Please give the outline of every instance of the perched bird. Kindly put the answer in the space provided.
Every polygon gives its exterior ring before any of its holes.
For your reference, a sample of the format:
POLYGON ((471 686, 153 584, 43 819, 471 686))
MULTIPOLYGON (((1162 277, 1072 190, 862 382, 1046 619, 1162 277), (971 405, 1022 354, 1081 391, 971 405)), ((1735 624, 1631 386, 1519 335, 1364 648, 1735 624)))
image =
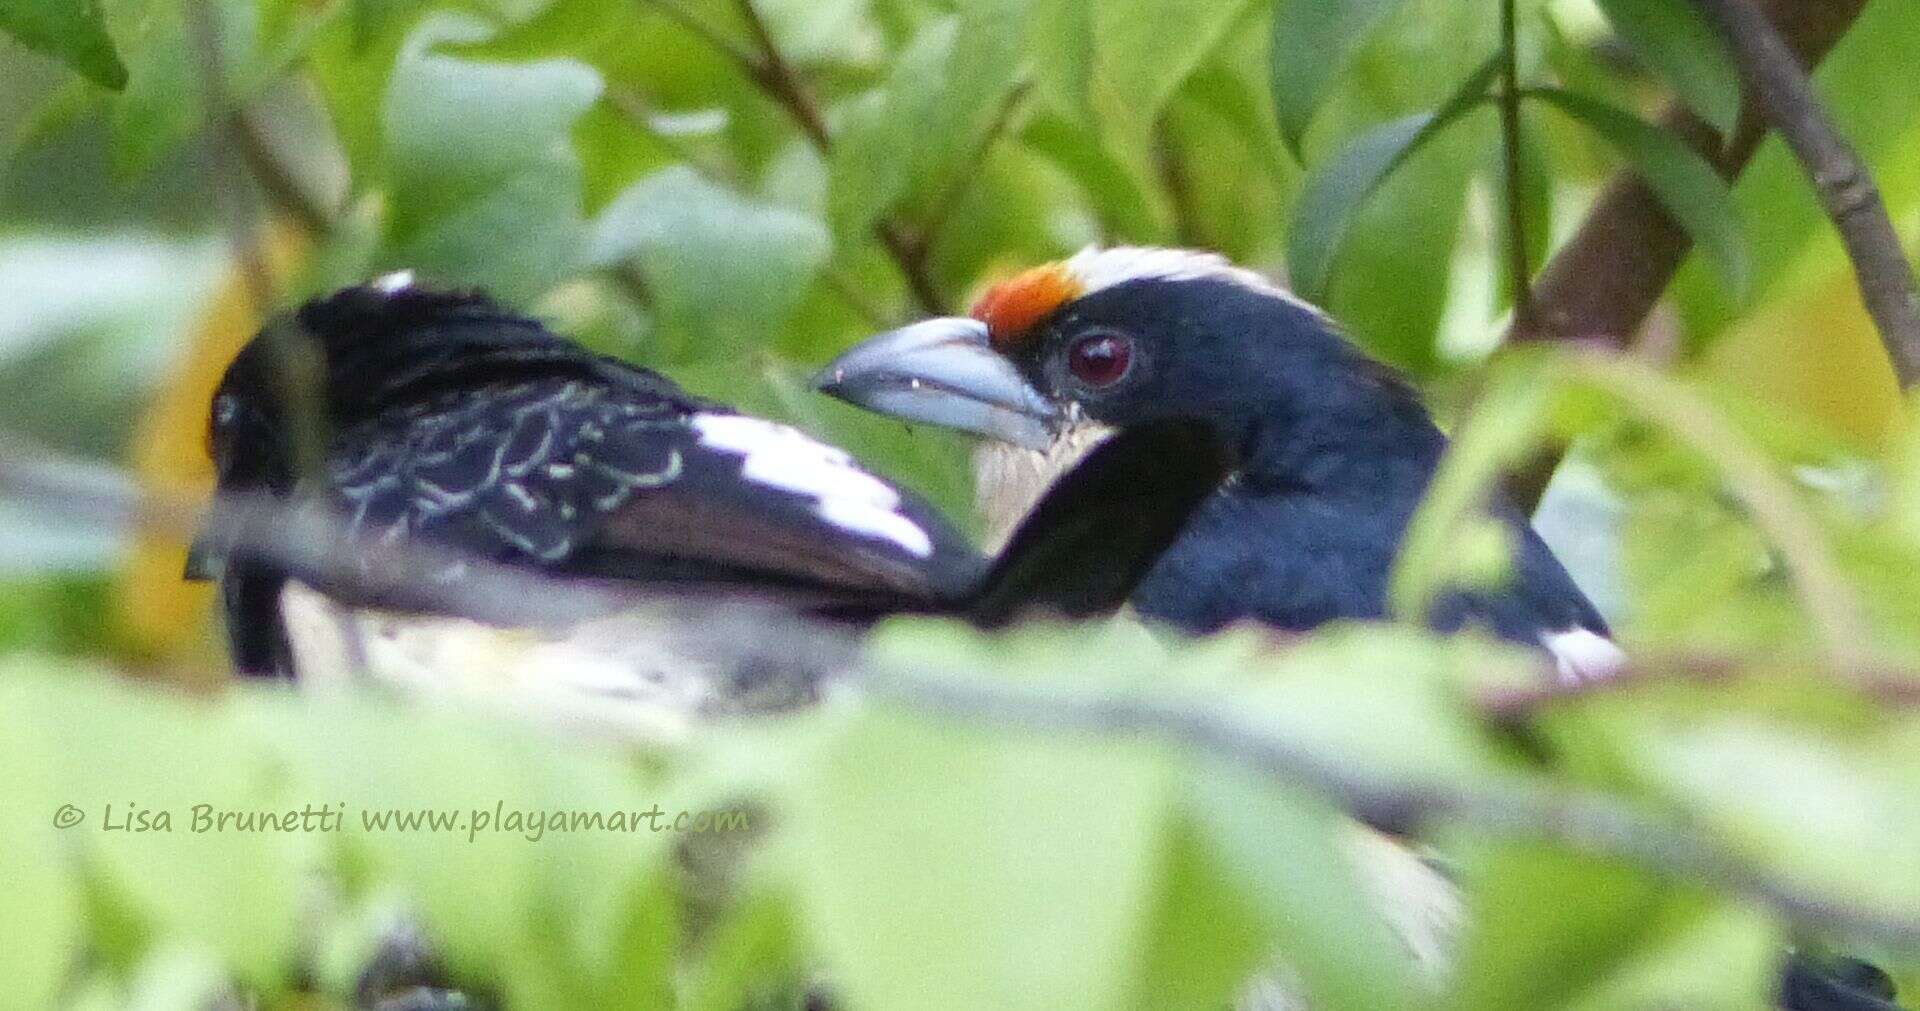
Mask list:
MULTIPOLYGON (((977 495, 990 526, 1001 531, 1075 461, 1119 432, 1176 417, 1204 422, 1225 442, 1239 464, 1142 581, 1132 599, 1139 613, 1199 634, 1249 618, 1283 630, 1307 630, 1336 619, 1385 618, 1389 574, 1405 530, 1440 461, 1447 441, 1406 381, 1350 344, 1327 315, 1259 275, 1208 253, 1158 248, 1090 248, 1066 260, 1029 269, 990 289, 965 317, 931 319, 871 338, 827 365, 815 382, 825 392, 884 414, 963 430, 983 437, 976 451, 977 495)), ((1510 530, 1516 550, 1510 578, 1501 588, 1453 588, 1438 597, 1426 619, 1441 631, 1473 626, 1549 652, 1566 680, 1606 678, 1626 662, 1599 614, 1516 507, 1496 498, 1489 511, 1510 530)), ((1445 881, 1409 863, 1406 852, 1371 836, 1373 846, 1358 858, 1381 912, 1415 951, 1445 950, 1459 900, 1445 881)), ((1876 1011, 1894 1006, 1885 976, 1859 962, 1833 973, 1797 955, 1785 967, 1779 997, 1788 1011, 1876 1011)))
MULTIPOLYGON (((429 547, 441 552, 408 577, 426 583, 456 583, 475 560, 509 566, 584 585, 634 587, 699 601, 745 601, 773 612, 854 625, 892 612, 954 614, 991 626, 1030 609, 1077 617, 1113 610, 1230 466, 1216 440, 1199 425, 1165 425, 1090 461, 1043 503, 999 556, 988 559, 920 498, 862 469, 848 454, 789 427, 692 396, 658 373, 590 352, 478 293, 435 291, 396 275, 310 302, 248 344, 230 366, 212 399, 209 442, 220 494, 262 496, 323 510, 369 547, 429 547), (1136 476, 1143 463, 1173 453, 1182 459, 1143 485, 1136 476), (1155 506, 1151 516, 1136 516, 1133 501, 1142 494, 1155 506)), ((219 579, 234 661, 246 673, 287 675, 314 661, 298 641, 319 642, 341 611, 395 607, 358 586, 332 585, 247 548, 235 530, 214 525, 195 544, 188 576, 219 579)), ((476 657, 444 636, 408 653, 420 678, 439 676, 427 653, 470 667, 476 657)), ((382 649, 408 615, 386 614, 371 631, 382 649)), ((616 689, 624 674, 601 665, 578 679, 616 689)))
MULTIPOLYGON (((1306 630, 1336 619, 1386 618, 1389 574, 1404 532, 1438 465, 1447 442, 1409 384, 1350 344, 1326 315, 1263 278, 1213 255, 1181 249, 1098 248, 1017 275, 986 292, 968 316, 924 321, 872 338, 833 361, 815 382, 822 391, 883 413, 983 435, 976 453, 979 498, 992 526, 1003 529, 1089 448, 1137 425, 1181 418, 1206 423, 1228 446, 1239 463, 1132 597, 1140 614, 1198 633, 1248 618, 1285 630, 1306 630)), ((1599 614, 1517 509, 1496 500, 1491 512, 1511 530, 1516 552, 1510 581, 1495 589, 1456 587, 1440 595, 1427 618, 1439 630, 1478 625, 1503 638, 1547 649, 1567 679, 1605 677, 1624 661, 1599 614)))

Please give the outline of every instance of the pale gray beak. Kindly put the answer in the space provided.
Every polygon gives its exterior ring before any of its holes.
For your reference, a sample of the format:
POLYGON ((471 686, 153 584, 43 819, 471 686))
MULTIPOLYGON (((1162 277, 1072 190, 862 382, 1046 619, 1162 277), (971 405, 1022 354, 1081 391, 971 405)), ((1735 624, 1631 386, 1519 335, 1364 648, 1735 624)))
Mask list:
POLYGON ((1045 449, 1052 444, 1062 416, 1060 408, 1028 383, 1012 363, 990 346, 986 324, 966 316, 930 319, 881 334, 845 352, 813 379, 817 390, 884 415, 952 428, 1035 449, 1045 449))

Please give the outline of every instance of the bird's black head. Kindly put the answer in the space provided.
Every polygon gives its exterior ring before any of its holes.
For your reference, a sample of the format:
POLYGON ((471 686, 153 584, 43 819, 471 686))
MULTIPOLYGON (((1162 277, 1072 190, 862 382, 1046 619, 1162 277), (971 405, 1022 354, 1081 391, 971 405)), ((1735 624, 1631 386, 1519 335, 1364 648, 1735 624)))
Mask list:
POLYGON ((1438 436, 1405 382, 1352 347, 1324 314, 1250 271, 1231 266, 1218 256, 1181 250, 1117 248, 1088 250, 1068 260, 1027 271, 989 290, 968 316, 926 321, 874 338, 831 363, 817 382, 822 390, 883 413, 949 426, 1032 449, 1047 450, 1086 421, 1116 429, 1172 417, 1204 421, 1249 464, 1264 461, 1304 479, 1326 454, 1354 456, 1355 446, 1380 440, 1400 455, 1438 436))
POLYGON ((546 359, 562 361, 589 357, 533 320, 510 312, 480 292, 435 290, 415 284, 405 272, 312 300, 295 312, 273 320, 234 357, 211 402, 208 445, 220 488, 286 492, 298 476, 300 451, 324 447, 329 432, 353 426, 397 404, 455 379, 468 380, 478 371, 519 369, 546 359))
MULTIPOLYGON (((399 273, 312 300, 294 312, 272 320, 234 357, 211 400, 207 444, 219 492, 285 495, 323 457, 332 435, 440 388, 496 372, 503 375, 524 374, 546 363, 558 368, 592 371, 598 360, 528 318, 512 313, 480 292, 435 290, 415 283, 410 273, 399 273)), ((210 576, 224 554, 223 546, 202 536, 187 563, 190 577, 210 576)))

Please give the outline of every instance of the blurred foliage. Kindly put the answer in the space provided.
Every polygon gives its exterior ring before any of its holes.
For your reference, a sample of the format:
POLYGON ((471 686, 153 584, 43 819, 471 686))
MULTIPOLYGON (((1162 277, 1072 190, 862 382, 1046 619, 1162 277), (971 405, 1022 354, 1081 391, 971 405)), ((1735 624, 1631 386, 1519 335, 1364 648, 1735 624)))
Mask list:
MULTIPOLYGON (((873 329, 965 302, 994 277, 1097 241, 1203 245, 1299 284, 1374 353, 1413 372, 1461 439, 1409 541, 1395 597, 1412 608, 1437 581, 1497 572, 1503 545, 1474 515, 1497 471, 1552 437, 1577 444, 1538 521, 1647 668, 1644 685, 1548 707, 1533 733, 1561 759, 1545 772, 1476 703, 1517 670, 1505 650, 1387 630, 1337 630, 1280 653, 1249 637, 1163 647, 1124 629, 1030 630, 998 643, 908 622, 876 648, 897 668, 960 672, 1048 697, 1180 695, 1400 787, 1586 789, 1658 815, 1823 900, 1897 917, 1920 906, 1920 725, 1910 708, 1920 629, 1920 441, 1832 233, 1792 157, 1772 140, 1731 189, 1651 123, 1668 96, 1725 125, 1735 102, 1728 61, 1682 0, 1529 0, 1518 4, 1523 173, 1507 186, 1492 102, 1498 7, 1432 0, 0 0, 0 431, 126 466, 151 488, 203 487, 206 390, 265 310, 391 268, 493 290, 602 350, 665 369, 696 391, 803 424, 968 518, 970 478, 960 440, 860 414, 806 392, 809 370, 873 329), (1534 265, 1573 228, 1605 178, 1627 165, 1644 172, 1700 246, 1646 336, 1673 355, 1667 373, 1536 354, 1491 356, 1513 295, 1503 274, 1505 201, 1517 197, 1534 265)), ((1739 888, 1460 818, 1428 834, 1465 890, 1468 914, 1456 967, 1429 993, 1360 885, 1346 821, 1301 785, 1140 734, 1045 734, 928 715, 897 700, 722 727, 637 755, 468 714, 238 688, 211 702, 118 683, 108 669, 208 688, 219 663, 203 592, 177 580, 181 547, 0 501, 0 762, 13 785, 0 805, 2 1006, 197 1007, 236 983, 289 1007, 302 980, 342 1001, 381 932, 411 914, 461 979, 522 1007, 741 1007, 819 980, 855 1007, 1219 1007, 1277 953, 1319 1007, 1759 1007, 1784 943, 1846 945, 1920 981, 1915 951, 1800 931, 1739 888), (190 806, 490 809, 728 808, 756 812, 750 843, 653 834, 294 833, 190 833, 190 806), (101 832, 106 804, 176 812, 172 833, 101 832), (55 830, 62 803, 89 821, 55 830)), ((1821 93, 1874 170, 1904 239, 1920 224, 1920 80, 1907 71, 1920 5, 1874 3, 1816 74, 1821 93)))

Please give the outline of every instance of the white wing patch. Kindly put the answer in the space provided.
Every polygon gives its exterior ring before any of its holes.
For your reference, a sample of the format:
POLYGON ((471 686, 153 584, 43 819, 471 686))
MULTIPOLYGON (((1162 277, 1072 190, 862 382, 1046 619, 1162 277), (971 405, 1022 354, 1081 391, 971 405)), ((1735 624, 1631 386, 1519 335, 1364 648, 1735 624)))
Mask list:
POLYGON ((1628 659, 1625 653, 1609 639, 1591 630, 1578 627, 1556 632, 1541 635, 1541 643, 1554 656, 1561 680, 1571 683, 1604 680, 1620 673, 1626 665, 1628 659))
POLYGON ((860 469, 846 452, 821 443, 792 427, 743 415, 695 414, 690 420, 703 445, 743 456, 742 476, 751 481, 814 498, 814 511, 833 526, 864 536, 888 541, 919 557, 929 557, 933 549, 931 538, 922 528, 897 510, 902 498, 891 486, 860 469))

